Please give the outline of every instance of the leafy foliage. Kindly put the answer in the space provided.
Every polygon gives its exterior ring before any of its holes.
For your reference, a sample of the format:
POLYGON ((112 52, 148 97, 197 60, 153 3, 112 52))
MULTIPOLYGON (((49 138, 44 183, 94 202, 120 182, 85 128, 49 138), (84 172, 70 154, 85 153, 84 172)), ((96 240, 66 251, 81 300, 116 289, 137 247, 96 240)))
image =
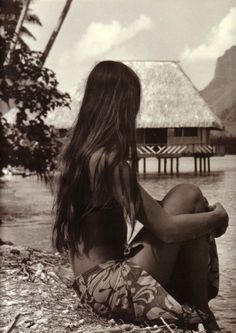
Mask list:
MULTIPOLYGON (((1 65, 0 98, 7 103, 13 99, 18 109, 15 126, 9 126, 1 116, 1 129, 3 140, 5 140, 5 147, 1 153, 2 158, 0 164, 1 168, 5 167, 9 164, 12 166, 22 166, 41 175, 46 175, 55 169, 56 165, 56 158, 60 145, 60 140, 58 136, 58 132, 51 126, 45 125, 45 117, 57 107, 69 107, 70 102, 70 98, 69 94, 61 92, 58 88, 58 82, 53 71, 47 68, 41 66, 41 53, 21 48, 17 48, 14 52, 10 63, 1 65)), ((9 44, 5 40, 5 45, 9 44)))
POLYGON ((35 113, 35 119, 42 122, 48 111, 52 110, 60 106, 68 106, 70 98, 68 94, 64 94, 57 89, 58 82, 53 71, 47 68, 41 66, 41 54, 40 52, 17 49, 14 53, 11 63, 4 66, 1 72, 3 78, 0 85, 2 93, 0 93, 0 98, 6 102, 13 98, 17 106, 20 111, 17 116, 17 125, 19 126, 26 125, 25 121, 27 121, 27 111, 31 113, 35 113))
MULTIPOLYGON (((12 38, 14 34, 16 25, 20 15, 21 11, 22 10, 24 1, 20 0, 0 0, 0 24, 4 29, 4 34, 9 37, 12 38)), ((28 28, 24 26, 22 26, 19 38, 19 43, 20 47, 23 47, 29 49, 28 45, 27 44, 22 37, 26 36, 35 39, 35 38, 28 28)), ((42 25, 40 20, 37 15, 34 14, 30 8, 29 8, 26 15, 25 20, 25 22, 32 24, 34 24, 40 26, 42 25)))
POLYGON ((8 138, 9 132, 9 124, 7 124, 6 120, 3 118, 1 112, 0 114, 0 143, 1 141, 0 150, 0 172, 5 167, 10 164, 11 158, 10 156, 12 155, 11 151, 13 146, 11 144, 8 138))
MULTIPOLYGON (((23 7, 23 0, 0 0, 0 20, 2 24, 2 28, 0 31, 0 99, 9 105, 13 100, 18 110, 16 118, 16 123, 13 125, 8 124, 2 116, 0 118, 0 127, 1 151, 0 170, 9 165, 15 167, 21 166, 40 175, 45 176, 55 169, 56 165, 56 159, 61 142, 56 129, 46 124, 45 119, 48 113, 53 111, 56 107, 69 107, 70 101, 70 96, 62 92, 58 89, 58 83, 54 71, 42 66, 41 60, 42 56, 41 52, 31 51, 25 42, 22 38, 25 35, 32 38, 35 38, 24 25, 21 28, 18 41, 15 47, 10 59, 6 61, 7 55, 14 36, 16 25, 23 7)), ((33 24, 41 25, 40 19, 28 8, 26 15, 25 22, 33 24)))

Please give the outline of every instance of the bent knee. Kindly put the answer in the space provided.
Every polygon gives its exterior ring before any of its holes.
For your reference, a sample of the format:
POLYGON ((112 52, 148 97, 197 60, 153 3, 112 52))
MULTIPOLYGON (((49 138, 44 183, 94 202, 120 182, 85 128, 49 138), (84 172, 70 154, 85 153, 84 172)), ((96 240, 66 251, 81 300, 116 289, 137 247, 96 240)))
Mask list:
POLYGON ((199 187, 193 184, 188 184, 182 183, 184 184, 179 184, 170 190, 163 200, 163 206, 169 210, 173 214, 200 212, 204 211, 205 207, 205 203, 203 195, 199 187))
POLYGON ((202 200, 203 196, 203 195, 199 187, 194 184, 187 184, 183 183, 176 186, 176 190, 180 193, 179 194, 184 196, 190 200, 194 203, 199 202, 197 201, 202 200))

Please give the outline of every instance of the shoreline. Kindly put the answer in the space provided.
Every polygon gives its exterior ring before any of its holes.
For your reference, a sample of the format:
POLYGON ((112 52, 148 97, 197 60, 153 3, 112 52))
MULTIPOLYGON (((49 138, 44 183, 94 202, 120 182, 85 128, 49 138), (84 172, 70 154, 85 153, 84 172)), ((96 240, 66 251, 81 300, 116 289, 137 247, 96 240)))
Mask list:
MULTIPOLYGON (((227 234, 217 240, 217 244, 220 262, 220 290, 219 295, 215 299, 211 301, 210 305, 216 315, 217 320, 225 333, 235 332, 236 328, 236 322, 234 313, 236 297, 236 291, 234 286, 235 276, 235 267, 234 263, 236 258, 235 253, 236 227, 235 203, 236 195, 235 187, 236 175, 236 156, 231 155, 223 158, 218 158, 212 166, 212 173, 210 177, 192 177, 185 174, 178 177, 174 176, 158 177, 154 174, 143 176, 141 180, 146 189, 160 200, 168 190, 179 183, 190 181, 200 187, 211 204, 219 200, 224 205, 230 216, 230 223, 227 234), (217 171, 224 167, 224 171, 217 171)), ((52 254, 51 243, 51 227, 52 223, 51 210, 53 199, 50 189, 45 186, 42 182, 38 181, 35 176, 23 178, 20 176, 6 177, 1 179, 2 200, 1 205, 1 216, 2 222, 0 226, 1 238, 12 241, 14 244, 47 250, 52 254)), ((190 159, 188 166, 192 166, 192 162, 190 159)), ((152 167, 156 168, 155 160, 152 167)), ((9 313, 11 309, 9 306, 9 313)))
MULTIPOLYGON (((142 327, 131 324, 126 324, 120 320, 108 319, 100 317, 94 313, 87 307, 81 304, 72 287, 70 272, 67 260, 61 256, 40 250, 18 246, 5 242, 1 241, 0 246, 0 252, 2 267, 0 275, 0 281, 1 285, 0 296, 2 301, 1 310, 1 319, 0 330, 5 333, 15 332, 31 332, 42 333, 51 332, 60 333, 64 332, 91 333, 123 333, 121 332, 164 333, 170 332, 177 333, 183 333, 183 329, 177 329, 164 323, 162 326, 156 326, 151 327, 144 324, 142 327)), ((186 329, 186 333, 191 332, 186 329)))

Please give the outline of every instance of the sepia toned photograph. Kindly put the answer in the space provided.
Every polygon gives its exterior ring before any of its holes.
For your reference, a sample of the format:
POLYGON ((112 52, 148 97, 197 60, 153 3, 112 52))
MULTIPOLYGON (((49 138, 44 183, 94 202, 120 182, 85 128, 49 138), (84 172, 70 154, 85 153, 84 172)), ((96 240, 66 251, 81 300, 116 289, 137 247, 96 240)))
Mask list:
POLYGON ((5 333, 213 333, 234 333, 236 329, 236 250, 236 0, 0 0, 0 195, 0 332, 5 333))

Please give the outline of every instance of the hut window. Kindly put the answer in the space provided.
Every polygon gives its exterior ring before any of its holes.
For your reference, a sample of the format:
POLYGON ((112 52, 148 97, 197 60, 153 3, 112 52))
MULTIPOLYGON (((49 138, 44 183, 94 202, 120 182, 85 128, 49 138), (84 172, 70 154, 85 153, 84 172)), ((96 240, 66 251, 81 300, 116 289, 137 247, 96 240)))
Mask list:
POLYGON ((148 144, 163 144, 167 143, 167 128, 147 128, 146 131, 145 136, 146 138, 145 142, 148 144))
POLYGON ((145 129, 141 128, 139 128, 136 130, 137 142, 140 143, 145 143, 145 129))
POLYGON ((182 128, 175 128, 174 132, 174 136, 179 137, 183 136, 182 135, 182 128))
POLYGON ((184 128, 184 136, 187 137, 191 137, 198 136, 198 128, 184 128))

